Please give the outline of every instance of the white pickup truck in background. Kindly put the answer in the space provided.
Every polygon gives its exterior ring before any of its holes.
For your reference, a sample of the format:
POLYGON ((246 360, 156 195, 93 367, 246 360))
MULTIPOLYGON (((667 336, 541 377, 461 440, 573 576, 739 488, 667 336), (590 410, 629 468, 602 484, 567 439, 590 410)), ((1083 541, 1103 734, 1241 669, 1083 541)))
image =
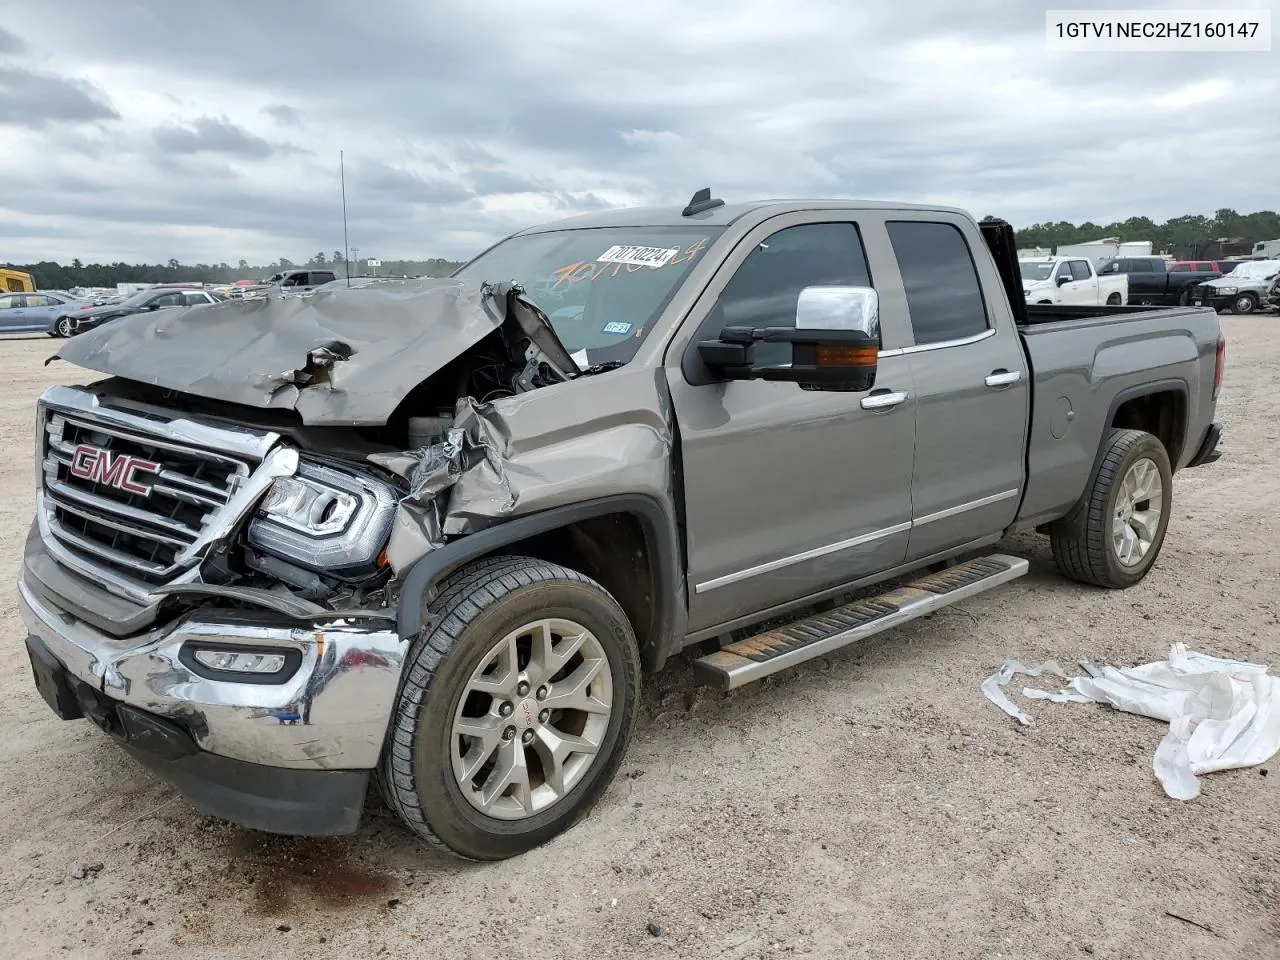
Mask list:
POLYGON ((1100 304, 1119 305, 1128 303, 1128 277, 1124 274, 1099 276, 1089 260, 1081 257, 1044 257, 1018 260, 1026 302, 1036 304, 1100 304))

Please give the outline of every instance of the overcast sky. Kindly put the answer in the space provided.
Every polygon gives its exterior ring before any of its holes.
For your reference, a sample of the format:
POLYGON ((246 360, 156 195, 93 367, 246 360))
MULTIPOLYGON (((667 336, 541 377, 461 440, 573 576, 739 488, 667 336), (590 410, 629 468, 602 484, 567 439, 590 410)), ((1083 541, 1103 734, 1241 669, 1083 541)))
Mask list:
MULTIPOLYGON (((1048 54, 1044 48, 1044 6, 1020 0, 919 0, 873 7, 846 0, 653 0, 618 7, 553 0, 308 1, 0 0, 0 260, 269 262, 283 255, 296 261, 343 246, 337 153, 345 151, 350 240, 365 256, 462 258, 518 227, 609 205, 680 203, 703 184, 727 200, 795 196, 839 196, 955 204, 1015 222, 1173 216, 1231 207, 1243 212, 1280 206, 1280 54, 1048 54)), ((1140 2, 1075 2, 1054 7, 1136 7, 1140 2)), ((1232 0, 1231 8, 1267 7, 1258 0, 1232 0)))

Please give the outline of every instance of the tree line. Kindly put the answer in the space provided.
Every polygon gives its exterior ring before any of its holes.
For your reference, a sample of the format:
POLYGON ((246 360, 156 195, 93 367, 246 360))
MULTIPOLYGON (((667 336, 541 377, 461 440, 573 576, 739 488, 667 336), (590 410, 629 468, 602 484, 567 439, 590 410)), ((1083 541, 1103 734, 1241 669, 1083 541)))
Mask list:
MULTIPOLYGON (((304 263, 296 263, 284 257, 266 265, 252 265, 242 258, 234 265, 224 262, 213 264, 184 264, 174 258, 162 263, 84 263, 77 258, 67 265, 51 261, 28 264, 10 264, 13 268, 30 273, 39 289, 69 289, 75 287, 114 287, 119 283, 154 283, 177 282, 231 283, 237 280, 262 280, 282 270, 304 267, 329 268, 340 278, 347 277, 347 261, 340 251, 334 251, 332 258, 320 251, 304 263)), ((439 258, 422 260, 384 260, 376 270, 352 261, 351 275, 410 276, 444 277, 457 269, 462 263, 439 258)))
POLYGON ((1192 259, 1200 258, 1212 252, 1225 256, 1234 253, 1248 253, 1257 241, 1280 239, 1280 214, 1274 211, 1261 211, 1245 215, 1224 207, 1210 217, 1186 214, 1159 223, 1143 216, 1106 224, 1058 222, 1046 222, 1015 229, 1016 241, 1020 248, 1057 246, 1114 237, 1122 241, 1152 241, 1154 251, 1192 259))

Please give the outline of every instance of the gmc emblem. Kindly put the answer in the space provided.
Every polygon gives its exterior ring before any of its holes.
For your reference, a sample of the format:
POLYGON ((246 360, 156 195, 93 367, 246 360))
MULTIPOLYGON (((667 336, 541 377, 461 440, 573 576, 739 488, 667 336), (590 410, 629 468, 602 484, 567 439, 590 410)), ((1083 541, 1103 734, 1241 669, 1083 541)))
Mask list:
POLYGON ((73 476, 96 483, 104 484, 128 493, 150 496, 152 487, 138 482, 137 475, 142 474, 156 474, 162 469, 161 464, 122 453, 114 454, 110 451, 86 444, 80 444, 75 448, 69 469, 73 476))

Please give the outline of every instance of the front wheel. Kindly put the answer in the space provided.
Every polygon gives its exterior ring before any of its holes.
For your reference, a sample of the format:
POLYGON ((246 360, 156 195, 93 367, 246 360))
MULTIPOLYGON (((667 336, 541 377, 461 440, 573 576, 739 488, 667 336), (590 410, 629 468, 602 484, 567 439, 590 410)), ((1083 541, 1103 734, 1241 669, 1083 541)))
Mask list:
POLYGON ((1250 292, 1236 297, 1233 302, 1233 312, 1237 314, 1250 314, 1254 312, 1258 309, 1259 303, 1258 297, 1250 292))
POLYGON ((1106 437, 1100 461, 1086 493, 1068 515, 1050 527, 1052 554, 1062 574, 1081 582, 1116 589, 1132 586, 1145 577, 1161 550, 1171 511, 1172 471, 1166 449, 1159 439, 1143 430, 1115 429, 1106 437))
POLYGON ((68 317, 60 317, 56 322, 54 331, 58 337, 69 338, 73 335, 74 331, 71 319, 68 317))
POLYGON ((636 640, 628 619, 614 598, 598 583, 566 567, 530 558, 508 557, 481 561, 462 569, 446 580, 433 607, 434 627, 424 631, 410 653, 379 776, 387 802, 415 833, 469 860, 499 860, 523 853, 556 837, 589 811, 606 789, 621 762, 632 733, 640 692, 640 664, 636 640))

